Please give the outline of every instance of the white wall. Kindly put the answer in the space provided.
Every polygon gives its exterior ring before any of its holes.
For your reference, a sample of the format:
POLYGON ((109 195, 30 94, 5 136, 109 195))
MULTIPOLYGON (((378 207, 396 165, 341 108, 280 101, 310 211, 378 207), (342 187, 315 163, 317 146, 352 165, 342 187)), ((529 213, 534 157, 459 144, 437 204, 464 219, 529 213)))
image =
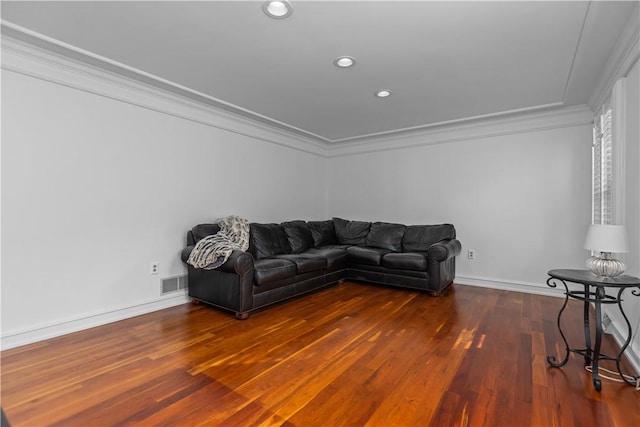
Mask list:
MULTIPOLYGON (((640 63, 637 61, 625 79, 625 138, 626 144, 625 191, 625 220, 629 238, 630 252, 626 257, 627 269, 629 273, 640 277, 640 118, 640 63)), ((640 316, 640 309, 638 315, 640 316)))
POLYGON ((5 348, 167 305, 184 302, 186 297, 160 297, 160 278, 187 273, 178 256, 185 243, 185 232, 198 222, 208 222, 233 213, 255 221, 282 221, 288 219, 325 219, 327 212, 327 157, 267 142, 258 129, 256 138, 68 86, 4 69, 2 75, 2 335, 5 348), (152 277, 148 271, 152 261, 160 262, 160 274, 152 277))
MULTIPOLYGON (((640 119, 640 64, 636 62, 624 79, 624 88, 621 94, 623 99, 621 105, 622 111, 614 110, 614 114, 624 115, 623 141, 625 141, 624 169, 625 191, 622 217, 626 227, 629 246, 629 252, 623 256, 627 267, 625 273, 640 278, 640 119)), ((626 352, 640 373, 640 298, 631 295, 631 290, 626 290, 624 296, 623 307, 634 332, 630 346, 630 351, 626 352)), ((613 323, 613 328, 607 331, 613 333, 621 344, 626 340, 628 333, 628 327, 617 306, 606 306, 603 311, 609 316, 613 323)))
POLYGON ((483 137, 469 137, 461 141, 434 145, 418 145, 430 142, 425 135, 408 138, 404 142, 408 148, 335 157, 330 165, 330 215, 413 224, 454 223, 464 250, 457 260, 457 282, 547 293, 546 272, 554 268, 583 268, 586 254, 582 249, 585 233, 590 220, 590 182, 591 126, 584 124, 553 129, 524 131, 512 133, 506 128, 501 128, 502 135, 483 137), (476 250, 476 260, 468 260, 465 251, 470 248, 476 250))

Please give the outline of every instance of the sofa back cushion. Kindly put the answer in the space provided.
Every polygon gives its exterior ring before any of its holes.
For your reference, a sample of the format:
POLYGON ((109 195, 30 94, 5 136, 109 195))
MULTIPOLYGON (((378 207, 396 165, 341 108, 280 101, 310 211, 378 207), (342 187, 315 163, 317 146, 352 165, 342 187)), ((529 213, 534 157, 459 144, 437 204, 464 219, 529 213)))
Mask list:
POLYGON ((355 245, 364 245, 370 228, 370 222, 356 221, 352 221, 334 217, 333 221, 335 229, 336 239, 338 244, 355 245))
POLYGON ((327 220, 323 221, 308 221, 307 224, 311 232, 315 247, 338 244, 337 243, 335 232, 334 225, 332 220, 327 220))
POLYGON ((310 229, 305 221, 300 220, 294 221, 284 222, 281 224, 287 236, 292 253, 300 253, 314 247, 314 240, 310 229))
POLYGON ((394 252, 402 252, 402 241, 405 230, 405 225, 399 224, 380 222, 371 223, 371 226, 365 242, 366 245, 372 247, 390 250, 394 252))
POLYGON ((192 234, 195 241, 196 242, 207 236, 211 235, 215 235, 220 229, 219 224, 198 224, 192 228, 192 234))
POLYGON ((291 253, 291 248, 286 234, 283 227, 279 224, 268 224, 250 223, 250 243, 249 252, 257 259, 265 258, 280 254, 291 253))
POLYGON ((438 225, 414 225, 406 227, 402 243, 404 253, 405 252, 422 252, 427 251, 430 246, 442 240, 454 239, 456 235, 454 226, 450 224, 442 224, 438 225))

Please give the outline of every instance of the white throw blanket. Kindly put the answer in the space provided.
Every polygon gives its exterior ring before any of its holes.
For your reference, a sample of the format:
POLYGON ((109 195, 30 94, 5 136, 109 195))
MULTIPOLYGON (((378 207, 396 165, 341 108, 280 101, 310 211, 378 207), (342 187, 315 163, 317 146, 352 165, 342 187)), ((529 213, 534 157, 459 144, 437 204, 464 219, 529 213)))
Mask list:
POLYGON ((207 236, 197 242, 188 259, 188 263, 197 268, 210 269, 214 269, 225 263, 234 250, 247 251, 249 244, 249 232, 250 228, 247 220, 234 216, 229 216, 216 221, 220 227, 220 231, 214 235, 207 236))

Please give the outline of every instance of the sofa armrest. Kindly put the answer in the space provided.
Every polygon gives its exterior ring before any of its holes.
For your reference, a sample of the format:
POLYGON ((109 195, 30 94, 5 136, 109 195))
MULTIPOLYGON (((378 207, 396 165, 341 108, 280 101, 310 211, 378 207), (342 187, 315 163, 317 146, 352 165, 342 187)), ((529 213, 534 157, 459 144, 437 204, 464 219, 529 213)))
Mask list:
POLYGON ((226 262, 219 267, 219 270, 226 272, 233 273, 240 275, 245 275, 249 274, 253 278, 254 263, 254 259, 252 255, 247 252, 242 251, 238 250, 234 250, 229 257, 226 262))
POLYGON ((450 239, 441 241, 429 247, 428 252, 428 261, 427 270, 429 278, 429 291, 434 295, 441 295, 446 288, 452 284, 455 277, 455 257, 462 251, 461 243, 456 239, 450 239))
POLYGON ((195 246, 196 245, 189 245, 182 250, 181 255, 181 260, 186 264, 189 258, 189 257, 195 246))
POLYGON ((460 242, 456 239, 450 239, 441 241, 430 246, 427 252, 428 254, 428 260, 431 262, 440 262, 445 261, 460 254, 462 248, 460 242))
MULTIPOLYGON (((190 297, 208 304, 235 312, 237 318, 246 319, 253 308, 254 270, 254 259, 248 252, 234 250, 225 263, 215 269, 196 268, 188 263, 188 293, 190 297)), ((183 250, 182 258, 187 259, 190 252, 188 247, 183 250)))

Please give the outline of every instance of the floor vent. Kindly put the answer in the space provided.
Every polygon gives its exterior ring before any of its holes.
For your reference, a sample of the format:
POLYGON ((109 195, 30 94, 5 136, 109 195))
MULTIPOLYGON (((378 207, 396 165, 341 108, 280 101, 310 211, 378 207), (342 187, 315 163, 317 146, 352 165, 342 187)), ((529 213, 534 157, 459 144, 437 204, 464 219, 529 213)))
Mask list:
POLYGON ((185 275, 178 277, 178 290, 187 289, 188 285, 188 283, 187 276, 185 275))
POLYGON ((187 288, 187 275, 178 276, 162 279, 161 284, 161 294, 163 295, 169 293, 176 292, 187 288))

